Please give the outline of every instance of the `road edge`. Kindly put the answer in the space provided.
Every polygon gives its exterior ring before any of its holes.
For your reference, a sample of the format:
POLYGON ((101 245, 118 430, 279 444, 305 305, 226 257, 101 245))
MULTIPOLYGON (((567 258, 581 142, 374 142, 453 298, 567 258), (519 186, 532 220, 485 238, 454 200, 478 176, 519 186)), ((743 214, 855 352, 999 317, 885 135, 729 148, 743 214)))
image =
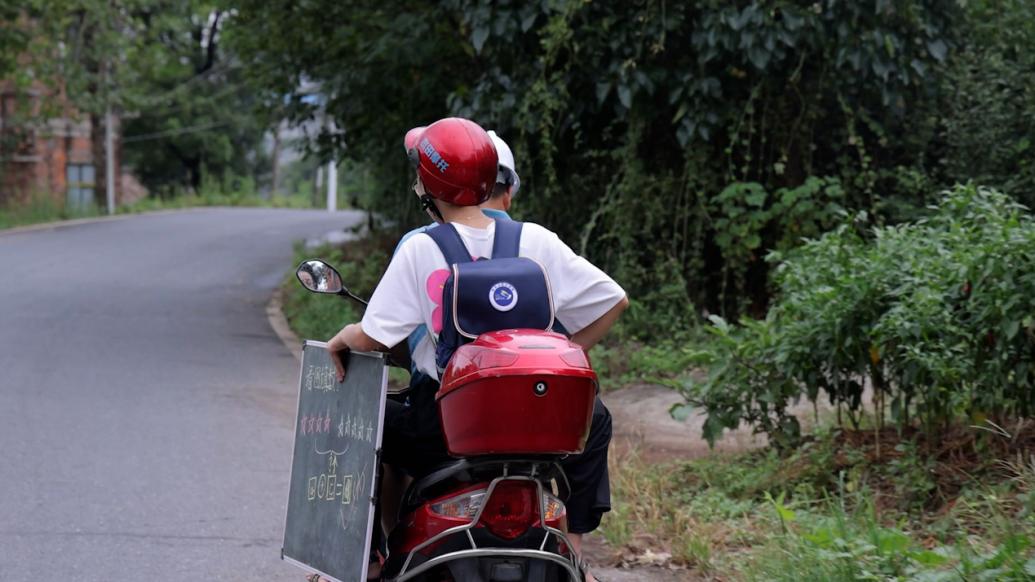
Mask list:
POLYGON ((135 212, 105 216, 81 218, 46 222, 12 227, 0 230, 0 236, 47 230, 55 230, 87 224, 118 221, 138 216, 158 215, 182 212, 196 211, 207 208, 218 208, 214 206, 208 207, 194 207, 135 212))
POLYGON ((279 285, 275 289, 269 301, 266 306, 266 313, 269 324, 279 339, 283 344, 286 350, 290 353, 301 363, 302 359, 301 347, 302 343, 301 339, 292 331, 282 310, 283 293, 282 289, 279 285))

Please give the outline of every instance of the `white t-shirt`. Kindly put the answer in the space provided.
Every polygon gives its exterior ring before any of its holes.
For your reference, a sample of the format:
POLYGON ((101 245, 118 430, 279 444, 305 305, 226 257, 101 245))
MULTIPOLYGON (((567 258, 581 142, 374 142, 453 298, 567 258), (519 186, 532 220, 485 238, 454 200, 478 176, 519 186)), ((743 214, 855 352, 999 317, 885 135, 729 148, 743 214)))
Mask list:
MULTIPOLYGON (((367 335, 385 346, 392 347, 405 340, 417 326, 424 324, 436 338, 442 329, 443 309, 441 305, 444 284, 450 273, 447 263, 435 242, 428 235, 415 235, 404 241, 397 251, 372 296, 361 323, 362 328, 367 335)), ((534 259, 543 265, 551 283, 556 317, 569 333, 574 334, 598 319, 616 305, 625 295, 624 290, 605 273, 575 253, 552 232, 534 223, 523 223, 519 255, 534 259)), ((473 257, 491 257, 495 226, 494 221, 485 230, 453 223, 473 257)), ((411 356, 418 370, 438 379, 433 342, 424 340, 411 356)))

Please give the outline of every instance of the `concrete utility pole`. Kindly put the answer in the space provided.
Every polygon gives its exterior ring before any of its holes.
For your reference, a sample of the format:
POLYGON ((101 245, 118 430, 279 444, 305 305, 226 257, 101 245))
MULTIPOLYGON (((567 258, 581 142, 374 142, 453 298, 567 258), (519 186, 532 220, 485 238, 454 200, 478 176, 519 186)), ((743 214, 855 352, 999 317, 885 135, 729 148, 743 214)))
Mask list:
POLYGON ((107 210, 109 215, 115 214, 115 166, 113 117, 109 100, 106 108, 105 119, 105 180, 107 203, 107 210))
POLYGON ((330 213, 336 211, 337 207, 337 174, 336 161, 332 160, 328 163, 327 180, 327 209, 330 213))
POLYGON ((272 154, 272 175, 271 198, 277 195, 279 188, 279 155, 281 143, 280 132, 281 123, 278 121, 274 130, 272 154))

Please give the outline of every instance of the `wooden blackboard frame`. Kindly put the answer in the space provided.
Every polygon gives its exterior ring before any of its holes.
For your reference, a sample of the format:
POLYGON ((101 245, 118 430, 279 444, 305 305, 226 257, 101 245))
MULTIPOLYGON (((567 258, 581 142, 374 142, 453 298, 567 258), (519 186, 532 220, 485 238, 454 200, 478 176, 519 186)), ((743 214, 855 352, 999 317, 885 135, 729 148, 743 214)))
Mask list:
MULTIPOLYGON (((376 497, 377 476, 381 450, 388 377, 385 354, 378 352, 350 352, 349 359, 350 363, 355 362, 357 358, 372 358, 377 360, 381 367, 381 374, 375 437, 373 441, 374 465, 368 482, 364 482, 367 506, 367 522, 363 538, 362 569, 360 580, 366 579, 369 562, 371 535, 374 525, 374 504, 376 497)), ((287 506, 285 512, 285 537, 281 552, 281 559, 311 574, 319 574, 322 578, 334 582, 353 582, 349 580, 343 580, 325 571, 326 569, 310 563, 300 556, 291 556, 287 550, 292 496, 292 484, 296 478, 294 471, 296 464, 295 456, 298 452, 299 426, 301 422, 302 402, 306 368, 305 349, 310 348, 318 348, 326 351, 327 343, 306 339, 302 345, 303 355, 299 376, 299 389, 296 402, 295 421, 293 429, 293 443, 292 474, 289 481, 287 506)), ((345 382, 339 385, 347 389, 350 377, 346 374, 345 382)))

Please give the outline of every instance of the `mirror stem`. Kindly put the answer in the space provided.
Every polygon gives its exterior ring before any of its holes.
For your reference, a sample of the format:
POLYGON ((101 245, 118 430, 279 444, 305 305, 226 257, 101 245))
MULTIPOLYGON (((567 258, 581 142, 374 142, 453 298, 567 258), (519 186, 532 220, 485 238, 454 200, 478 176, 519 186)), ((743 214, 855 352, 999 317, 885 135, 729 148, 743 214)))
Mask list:
POLYGON ((346 296, 356 301, 365 306, 369 305, 367 301, 357 296, 347 289, 343 289, 338 295, 346 296))

